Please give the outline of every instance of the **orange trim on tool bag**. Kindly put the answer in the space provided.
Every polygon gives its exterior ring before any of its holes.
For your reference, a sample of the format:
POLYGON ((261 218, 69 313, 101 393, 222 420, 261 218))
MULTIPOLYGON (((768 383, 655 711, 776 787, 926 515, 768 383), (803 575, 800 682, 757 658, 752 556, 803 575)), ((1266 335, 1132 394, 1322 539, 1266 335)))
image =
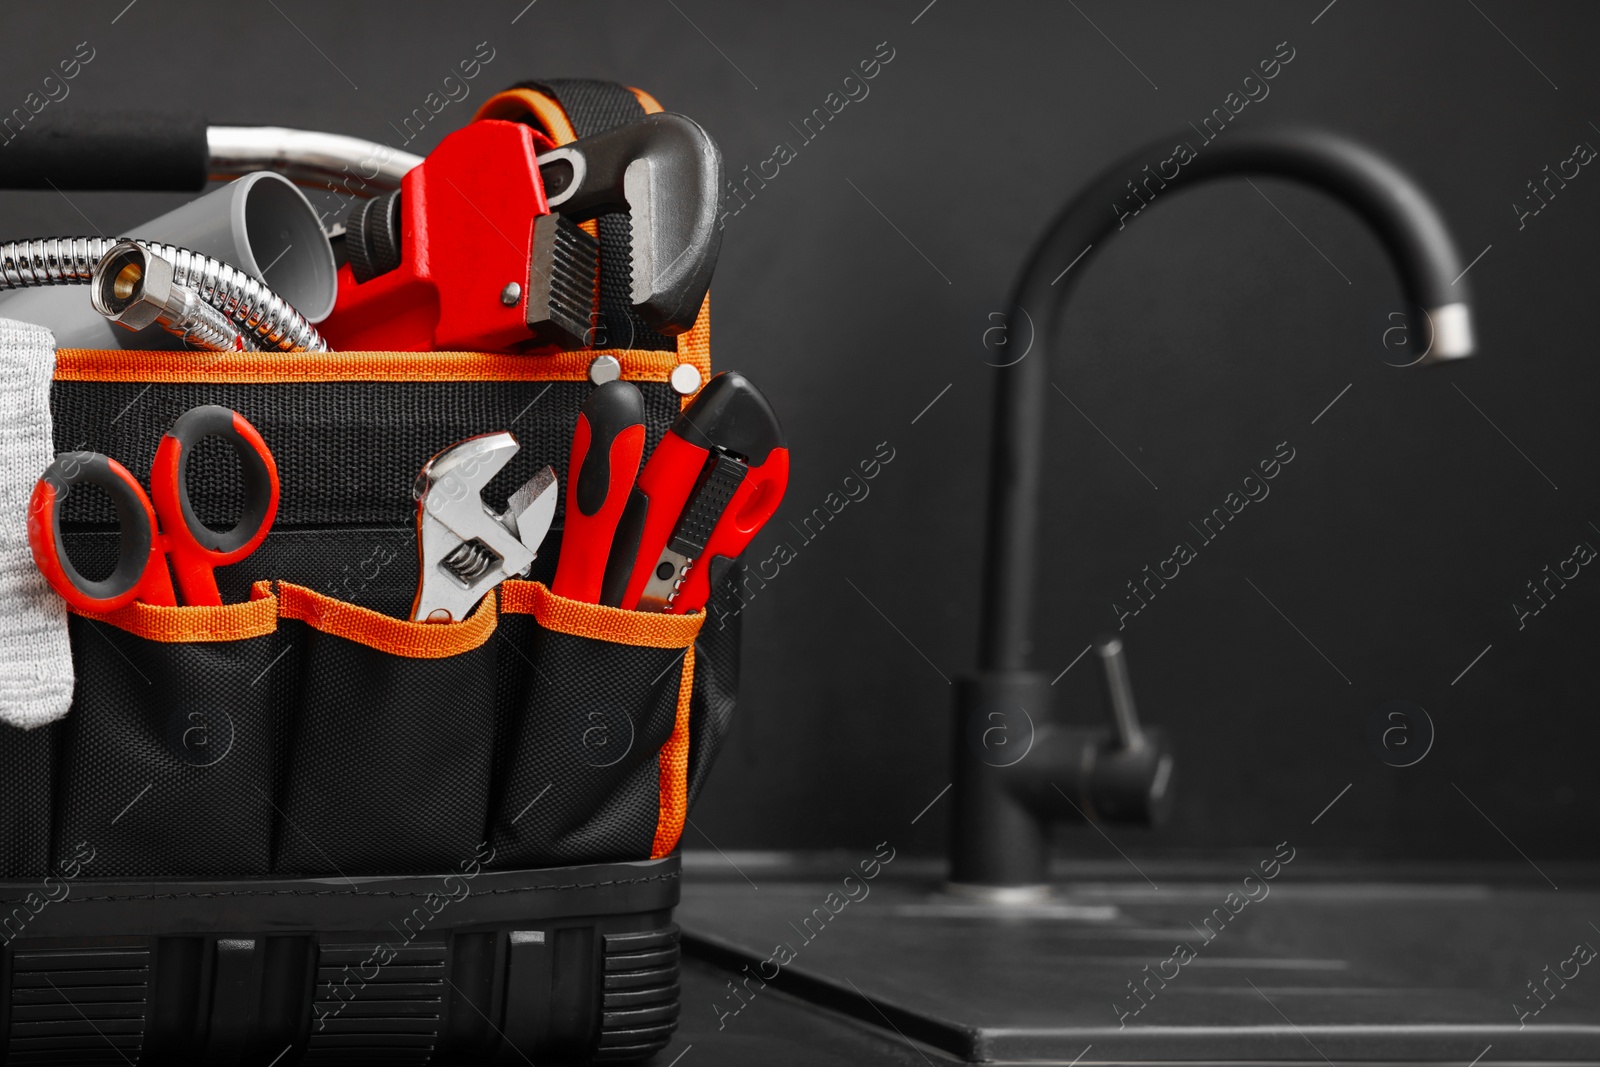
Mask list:
POLYGON ((459 623, 425 623, 399 619, 326 596, 308 588, 288 583, 277 583, 280 617, 297 619, 322 632, 345 638, 386 653, 412 658, 444 658, 480 647, 491 637, 497 625, 497 615, 492 598, 487 598, 469 618, 459 623))
POLYGON ((219 606, 159 606, 136 601, 114 611, 103 613, 87 612, 69 608, 74 613, 94 621, 103 622, 145 639, 167 643, 192 642, 220 642, 246 639, 271 633, 276 629, 279 610, 278 600, 263 583, 256 583, 251 592, 251 599, 244 602, 219 606))
MULTIPOLYGON (((575 130, 559 102, 541 91, 527 88, 512 88, 493 95, 480 106, 472 119, 496 119, 510 121, 526 121, 530 119, 537 124, 559 145, 577 139, 575 130)), ((646 114, 663 112, 663 106, 649 92, 630 86, 628 90, 635 95, 646 114)))
POLYGON ((628 610, 577 601, 554 594, 543 583, 509 580, 499 585, 500 609, 504 614, 531 614, 541 626, 555 632, 633 646, 681 649, 692 645, 705 618, 705 611, 678 616, 628 610))
POLYGON ((671 853, 680 839, 687 812, 687 782, 690 744, 689 721, 695 669, 695 639, 706 616, 703 610, 684 616, 661 615, 585 603, 558 596, 541 583, 512 580, 498 586, 500 609, 504 614, 532 614, 543 628, 556 632, 627 645, 683 650, 673 732, 658 753, 659 803, 658 823, 652 846, 652 858, 661 858, 671 853))
POLYGON ((634 94, 644 111, 648 114, 659 113, 664 110, 662 106, 653 95, 636 87, 629 86, 628 90, 634 94))
MULTIPOLYGON (((290 383, 344 381, 587 381, 589 363, 602 351, 586 350, 539 355, 458 352, 345 352, 315 353, 106 350, 102 349, 59 349, 54 379, 68 381, 187 383, 191 382, 290 383)), ((603 352, 620 360, 624 378, 631 381, 665 382, 684 357, 672 352, 618 349, 603 352)))
MULTIPOLYGON (((677 360, 693 365, 699 372, 701 379, 701 389, 709 381, 711 373, 709 309, 710 295, 708 291, 692 329, 677 337, 677 360)), ((699 390, 692 394, 681 397, 680 410, 687 407, 698 396, 699 390)))
POLYGON ((659 809, 658 824, 652 847, 652 859, 664 858, 675 849, 680 839, 687 814, 688 770, 690 747, 689 723, 695 664, 695 646, 691 644, 685 654, 681 673, 674 731, 658 754, 659 772, 659 809))
POLYGON ((474 115, 474 121, 481 119, 497 119, 509 121, 524 121, 530 118, 559 145, 576 139, 576 133, 564 111, 554 99, 539 91, 525 88, 514 88, 497 93, 484 102, 474 115))

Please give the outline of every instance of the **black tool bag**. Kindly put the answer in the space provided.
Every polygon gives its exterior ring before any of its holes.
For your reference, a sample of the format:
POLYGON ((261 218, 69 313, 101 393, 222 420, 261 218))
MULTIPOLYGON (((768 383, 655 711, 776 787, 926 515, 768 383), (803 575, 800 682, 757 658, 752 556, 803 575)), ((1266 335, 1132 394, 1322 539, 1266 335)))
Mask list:
MULTIPOLYGON (((510 429, 522 449, 484 493, 495 503, 546 463, 564 471, 594 350, 546 355, 354 352, 303 354, 61 350, 52 398, 57 449, 105 452, 146 482, 158 440, 179 414, 198 404, 223 404, 247 417, 275 453, 283 491, 275 526, 260 550, 218 573, 224 607, 132 605, 69 621, 78 684, 66 719, 28 732, 0 725, 0 1063, 460 1063, 642 1058, 667 1044, 677 1016, 676 843, 733 711, 739 652, 738 619, 717 613, 666 617, 568 601, 546 588, 559 552, 560 514, 528 581, 506 582, 461 623, 405 622, 418 578, 412 483, 426 458, 467 435, 510 429)), ((648 449, 684 405, 668 378, 684 362, 709 379, 709 312, 677 339, 650 332, 628 306, 627 219, 600 219, 602 328, 631 344, 609 350, 646 399, 648 449)), ((651 98, 607 83, 571 82, 524 87, 485 106, 538 123, 559 143, 654 111, 651 98)), ((204 441, 189 462, 189 491, 203 522, 224 529, 241 511, 237 463, 224 443, 204 441)), ((83 492, 63 503, 67 550, 85 574, 109 572, 118 540, 109 503, 83 492)))

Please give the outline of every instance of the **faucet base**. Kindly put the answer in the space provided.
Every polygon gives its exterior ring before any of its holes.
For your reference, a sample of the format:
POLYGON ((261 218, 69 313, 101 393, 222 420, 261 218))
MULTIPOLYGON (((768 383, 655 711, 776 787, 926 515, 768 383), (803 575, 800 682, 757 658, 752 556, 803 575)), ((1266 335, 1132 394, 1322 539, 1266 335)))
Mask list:
POLYGON ((1129 699, 1119 728, 1065 728, 1052 721, 1050 679, 1036 671, 989 672, 958 680, 950 882, 974 891, 1034 893, 1047 882, 1048 828, 1053 822, 1116 822, 1149 825, 1163 821, 1171 806, 1170 779, 1173 759, 1163 730, 1138 727, 1129 699))
POLYGON ((953 746, 954 778, 950 881, 961 885, 1002 887, 1041 886, 1046 883, 1046 828, 1013 786, 1014 768, 1031 762, 1038 733, 1051 719, 1050 681, 1042 672, 989 672, 956 681, 956 733, 953 746))
POLYGON ((1019 907, 1039 904, 1050 900, 1056 890, 1049 884, 1021 885, 988 885, 947 881, 942 888, 949 895, 980 904, 1011 907, 1019 907))

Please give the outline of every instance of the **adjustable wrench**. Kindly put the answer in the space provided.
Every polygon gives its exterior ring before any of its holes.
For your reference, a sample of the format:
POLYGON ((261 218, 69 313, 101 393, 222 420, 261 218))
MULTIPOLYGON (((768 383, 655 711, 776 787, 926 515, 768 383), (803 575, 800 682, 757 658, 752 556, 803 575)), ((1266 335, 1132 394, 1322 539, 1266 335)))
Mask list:
POLYGON ((546 465, 510 497, 506 512, 498 515, 483 502, 480 492, 521 447, 509 432, 497 432, 470 437, 439 452, 423 466, 412 491, 416 500, 420 577, 411 617, 414 621, 445 622, 464 620, 490 590, 507 578, 525 575, 552 523, 559 498, 556 474, 546 465))

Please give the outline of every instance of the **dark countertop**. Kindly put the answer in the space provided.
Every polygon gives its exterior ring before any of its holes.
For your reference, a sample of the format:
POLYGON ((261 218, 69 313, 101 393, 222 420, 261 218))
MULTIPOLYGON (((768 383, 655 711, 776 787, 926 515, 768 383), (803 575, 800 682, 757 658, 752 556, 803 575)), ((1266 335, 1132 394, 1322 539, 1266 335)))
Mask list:
POLYGON ((875 1027, 771 987, 754 995, 737 1015, 721 1016, 717 1010, 730 996, 726 983, 742 976, 701 959, 687 958, 683 964, 681 980, 682 1013, 676 1038, 668 1048, 649 1061, 649 1067, 841 1067, 870 1064, 897 1067, 942 1067, 963 1062, 938 1050, 910 1042, 886 1026, 875 1027))
POLYGON ((680 1038, 657 1062, 664 1066, 692 1043, 696 1063, 946 1063, 958 1059, 1092 1064, 1118 1062, 1429 1062, 1467 1064, 1600 1061, 1600 968, 1582 962, 1574 946, 1600 946, 1600 891, 1585 873, 1559 872, 1560 890, 1538 879, 1486 880, 1483 871, 1409 870, 1404 881, 1371 867, 1330 872, 1290 863, 1271 882, 1242 883, 1247 870, 1142 866, 1151 881, 1079 877, 1044 901, 1017 909, 975 903, 945 894, 923 868, 883 869, 875 880, 843 882, 850 863, 761 868, 760 859, 714 877, 715 865, 690 861, 679 918, 689 956, 680 1038), (1174 962, 1179 944, 1191 946, 1192 959, 1174 962), (1542 982, 1544 1000, 1535 999, 1527 982, 1542 982))

